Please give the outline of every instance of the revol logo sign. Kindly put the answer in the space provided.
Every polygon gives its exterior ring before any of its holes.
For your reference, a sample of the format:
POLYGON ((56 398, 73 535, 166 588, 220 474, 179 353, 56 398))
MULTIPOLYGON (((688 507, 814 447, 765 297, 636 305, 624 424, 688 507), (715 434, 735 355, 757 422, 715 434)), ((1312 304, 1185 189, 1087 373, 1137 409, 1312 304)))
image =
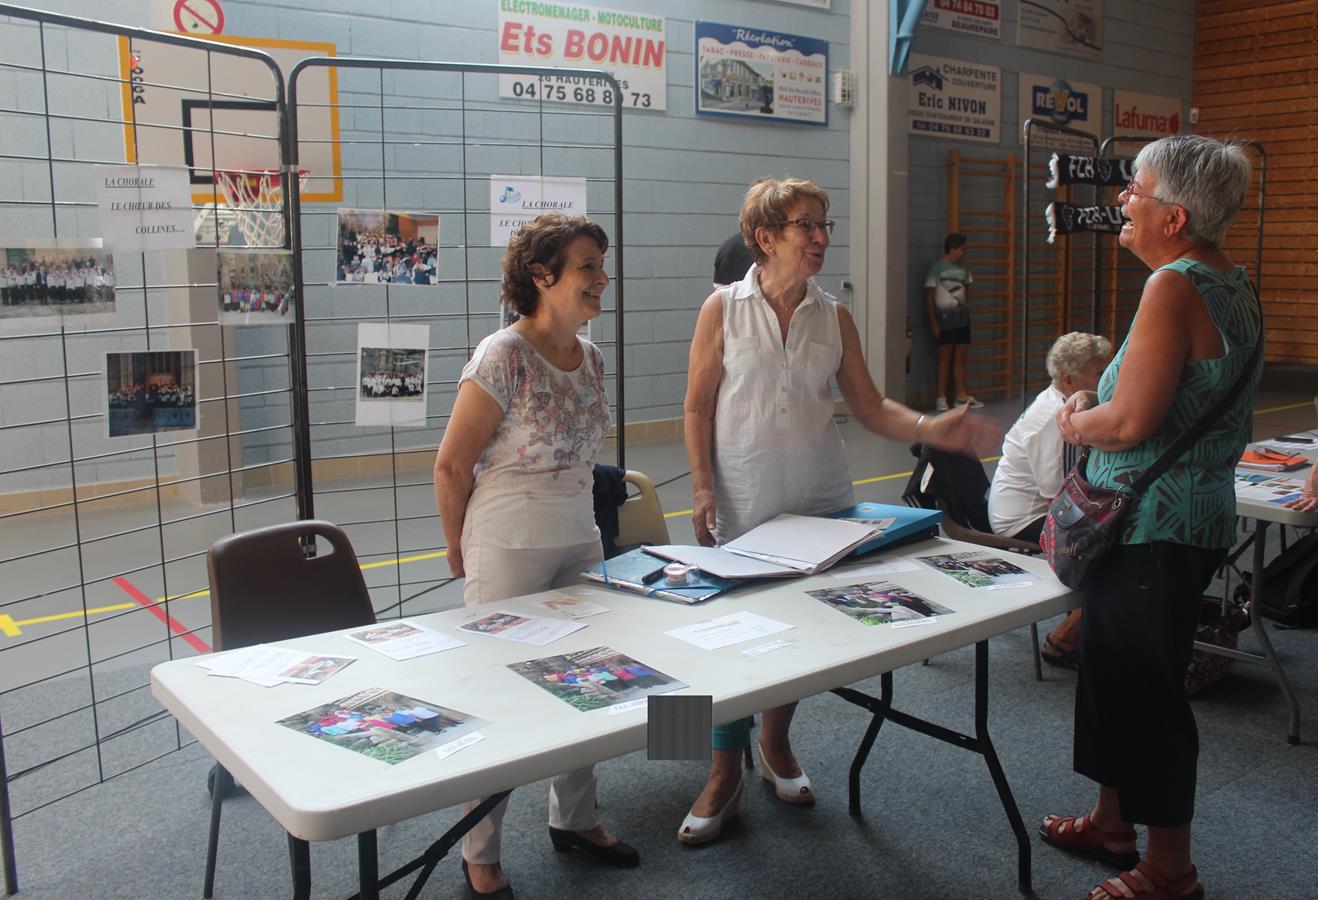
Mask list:
POLYGON ((1064 79, 1057 79, 1050 84, 1035 85, 1032 90, 1032 109, 1034 115, 1049 118, 1055 123, 1061 125, 1069 125, 1075 122, 1087 122, 1089 117, 1089 97, 1086 92, 1075 90, 1064 79))

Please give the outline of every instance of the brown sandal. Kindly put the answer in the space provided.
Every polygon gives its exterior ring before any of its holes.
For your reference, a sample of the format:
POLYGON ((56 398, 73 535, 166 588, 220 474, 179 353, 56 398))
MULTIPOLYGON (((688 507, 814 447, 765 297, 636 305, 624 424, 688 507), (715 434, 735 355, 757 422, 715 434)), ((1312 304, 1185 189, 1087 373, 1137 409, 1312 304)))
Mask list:
POLYGON ((1105 844, 1119 842, 1135 842, 1138 836, 1132 827, 1121 831, 1106 831, 1093 824, 1088 814, 1082 816, 1046 817, 1037 830, 1046 843, 1064 850, 1080 853, 1098 859, 1119 869, 1133 869, 1140 861, 1139 853, 1135 850, 1120 852, 1109 849, 1105 844))
MULTIPOLYGON (((1102 891, 1104 896, 1113 900, 1127 900, 1127 896, 1119 886, 1113 886, 1112 882, 1121 882, 1133 896, 1142 900, 1203 900, 1205 893, 1203 887, 1198 882, 1196 869, 1192 865, 1188 872, 1174 881, 1167 878, 1142 859, 1135 865, 1133 870, 1123 872, 1115 878, 1099 884, 1094 891, 1102 891)), ((1093 891, 1085 900, 1095 895, 1093 891)))

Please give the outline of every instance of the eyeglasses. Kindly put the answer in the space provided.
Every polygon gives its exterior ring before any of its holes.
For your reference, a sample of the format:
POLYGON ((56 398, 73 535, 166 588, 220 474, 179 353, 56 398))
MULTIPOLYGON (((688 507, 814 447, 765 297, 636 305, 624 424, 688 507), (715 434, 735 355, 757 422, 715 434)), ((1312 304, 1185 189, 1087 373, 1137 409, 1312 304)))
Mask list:
POLYGON ((1162 205, 1168 205, 1168 202, 1158 197, 1154 193, 1141 190, 1133 178, 1124 189, 1124 193, 1130 198, 1147 197, 1162 205))
POLYGON ((785 221, 783 225, 793 225, 809 233, 813 233, 814 229, 823 229, 828 235, 832 234, 836 224, 835 220, 814 220, 807 218, 799 218, 785 221))

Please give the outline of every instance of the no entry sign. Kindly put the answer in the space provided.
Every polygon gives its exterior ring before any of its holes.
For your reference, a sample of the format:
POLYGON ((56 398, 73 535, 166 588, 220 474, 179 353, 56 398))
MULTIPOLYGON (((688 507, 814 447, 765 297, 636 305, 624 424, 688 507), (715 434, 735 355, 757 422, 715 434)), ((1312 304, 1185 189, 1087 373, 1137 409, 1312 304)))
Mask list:
POLYGON ((176 0, 173 5, 172 14, 173 25, 177 31, 187 34, 214 35, 223 33, 225 20, 224 14, 219 0, 176 0))

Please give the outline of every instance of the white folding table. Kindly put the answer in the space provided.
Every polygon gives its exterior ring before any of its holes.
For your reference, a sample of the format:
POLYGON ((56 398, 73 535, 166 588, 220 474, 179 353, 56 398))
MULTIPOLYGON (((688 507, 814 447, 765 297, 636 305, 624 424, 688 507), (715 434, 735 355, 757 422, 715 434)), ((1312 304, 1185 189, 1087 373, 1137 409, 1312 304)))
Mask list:
MULTIPOLYGON (((850 770, 850 811, 859 813, 861 767, 885 718, 983 755, 1017 839, 1019 887, 1030 890, 1030 841, 988 734, 988 639, 1064 611, 1074 602, 1042 559, 1012 555, 1011 560, 1036 575, 1033 585, 999 590, 971 589, 929 568, 885 577, 955 611, 930 624, 904 628, 862 625, 804 592, 854 582, 834 577, 852 565, 809 578, 761 582, 700 605, 684 606, 581 583, 564 592, 607 606, 612 611, 583 620, 589 626, 544 648, 464 633, 468 646, 403 662, 392 661, 333 632, 284 642, 280 645, 359 659, 320 685, 283 685, 271 688, 209 675, 190 659, 163 663, 152 669, 152 693, 288 832, 294 872, 294 897, 310 895, 309 842, 358 835, 361 897, 377 897, 379 888, 421 868, 411 896, 417 893, 424 877, 485 810, 468 815, 418 860, 381 880, 377 874, 374 829, 479 797, 490 797, 559 773, 636 751, 647 744, 646 710, 580 712, 506 668, 508 663, 607 645, 689 685, 679 693, 712 696, 714 723, 722 723, 830 690, 872 712, 871 722, 850 770), (275 721, 372 687, 387 689, 486 719, 482 742, 442 760, 431 752, 392 766, 277 725, 275 721), (893 709, 891 671, 971 644, 975 645, 975 735, 960 734, 893 709), (665 635, 665 630, 746 609, 795 626, 773 637, 791 642, 780 650, 750 657, 741 652, 758 641, 707 651, 665 635), (842 686, 883 674, 879 699, 842 686)), ((883 554, 887 558, 985 549, 933 538, 883 554)), ((489 612, 460 609, 411 618, 449 634, 456 625, 489 612)), ((543 615, 545 610, 515 599, 498 606, 543 615)))
MULTIPOLYGON (((1243 496, 1237 494, 1237 515, 1255 521, 1255 530, 1249 539, 1252 543, 1251 599, 1261 598, 1263 591, 1264 552, 1268 525, 1273 523, 1308 528, 1318 527, 1318 511, 1304 513, 1278 504, 1243 496)), ((1289 720, 1287 739, 1290 744, 1298 744, 1300 721, 1298 702, 1288 678, 1265 629, 1258 602, 1250 602, 1249 607, 1251 626, 1264 652, 1259 654, 1197 642, 1195 648, 1233 659, 1268 666, 1275 676, 1288 706, 1289 720)), ((1287 478, 1299 491, 1309 471, 1308 467, 1288 473, 1278 473, 1277 477, 1287 478)), ((1292 450, 1318 461, 1318 442, 1313 451, 1292 450)), ((1318 440, 1318 431, 1303 433, 1318 440)), ((1250 446, 1267 445, 1266 440, 1250 446)))

